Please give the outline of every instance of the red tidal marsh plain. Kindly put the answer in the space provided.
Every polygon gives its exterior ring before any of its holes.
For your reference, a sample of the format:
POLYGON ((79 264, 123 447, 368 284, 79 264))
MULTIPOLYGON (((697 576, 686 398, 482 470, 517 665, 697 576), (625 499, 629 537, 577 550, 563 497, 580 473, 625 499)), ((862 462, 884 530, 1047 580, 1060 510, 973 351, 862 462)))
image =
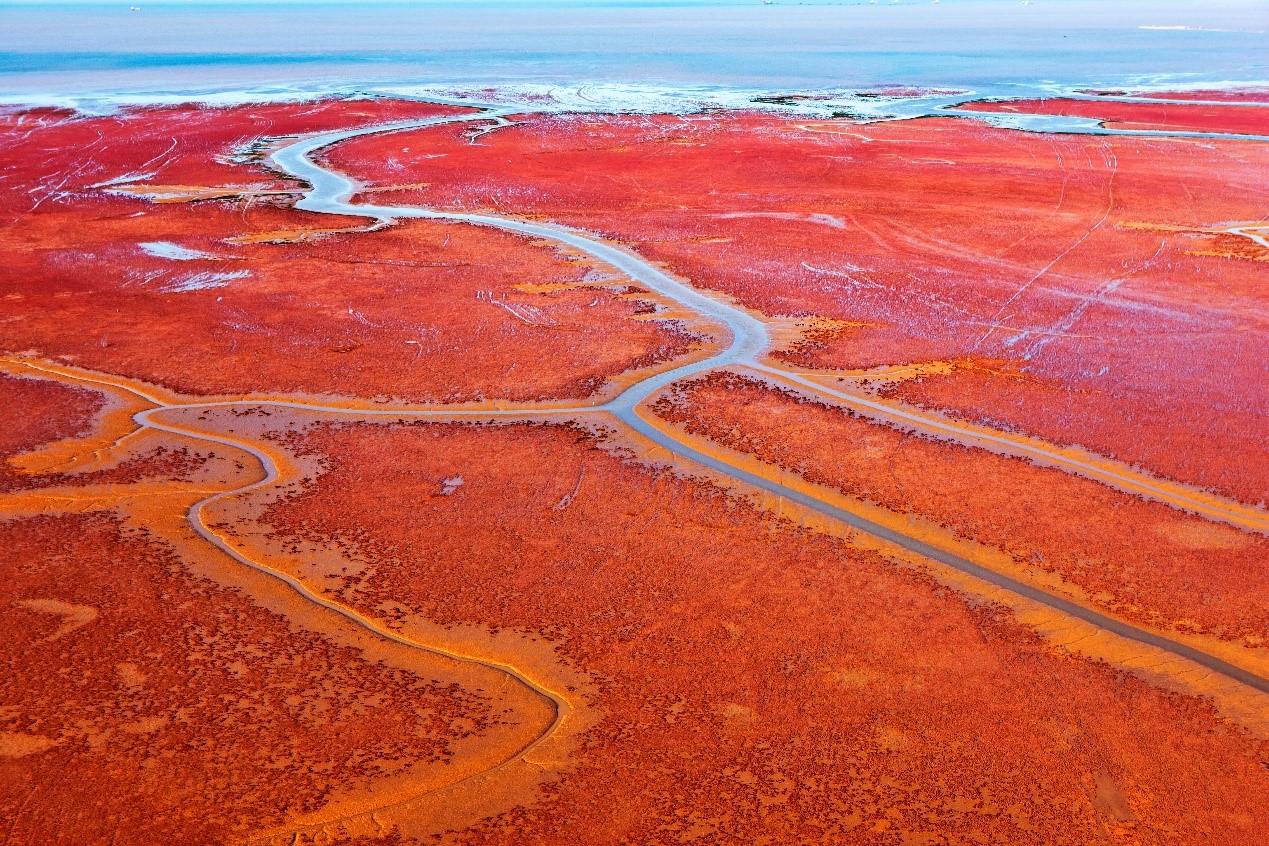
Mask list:
MULTIPOLYGON (((0 827, 6 843, 423 846, 562 844, 1245 845, 1269 828, 1269 458, 1265 452, 1269 144, 1166 132, 1264 133, 1269 106, 1129 102, 1110 98, 976 103, 971 108, 1094 117, 1129 135, 1027 133, 951 115, 872 123, 743 110, 677 115, 527 113, 389 99, 122 109, 106 116, 43 108, 0 113, 0 582, 0 827), (353 178, 351 206, 279 151, 311 134, 449 117, 459 122, 353 135, 309 153, 308 165, 353 178)), ((919 98, 931 92, 894 85, 871 94, 919 98)))
POLYGON ((1023 133, 945 117, 866 124, 742 115, 677 117, 533 116, 470 147, 455 129, 357 138, 330 152, 332 164, 376 186, 426 173, 429 186, 387 196, 446 208, 504 210, 559 220, 616 238, 699 285, 769 317, 819 321, 817 330, 774 357, 795 367, 846 372, 923 364, 931 376, 891 388, 905 401, 1102 454, 1255 504, 1269 491, 1269 463, 1259 445, 1269 407, 1264 389, 1266 248, 1259 239, 1269 148, 1257 142, 1023 133))

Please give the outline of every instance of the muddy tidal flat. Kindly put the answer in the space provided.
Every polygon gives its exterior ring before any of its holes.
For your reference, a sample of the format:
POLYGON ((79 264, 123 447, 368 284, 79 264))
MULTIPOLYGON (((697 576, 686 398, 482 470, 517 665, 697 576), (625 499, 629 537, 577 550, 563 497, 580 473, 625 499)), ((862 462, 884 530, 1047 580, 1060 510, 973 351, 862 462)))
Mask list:
POLYGON ((528 89, 277 99, 271 102, 0 107, 0 844, 903 844, 1256 844, 1269 829, 1269 88, 1071 89, 1049 97, 984 97, 957 88, 888 87, 787 94, 698 108, 589 110, 528 89))

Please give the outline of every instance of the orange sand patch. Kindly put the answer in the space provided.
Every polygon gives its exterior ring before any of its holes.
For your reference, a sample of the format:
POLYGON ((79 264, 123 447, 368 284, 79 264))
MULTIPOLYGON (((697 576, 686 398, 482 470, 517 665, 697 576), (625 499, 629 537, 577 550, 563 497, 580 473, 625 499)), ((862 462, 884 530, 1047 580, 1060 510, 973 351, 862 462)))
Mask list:
POLYGON ((874 423, 816 401, 736 376, 718 375, 685 386, 656 405, 656 413, 692 432, 900 514, 930 520, 962 538, 1002 550, 1022 570, 1057 574, 1077 586, 1080 600, 1132 621, 1173 630, 1203 632, 1254 647, 1269 645, 1269 614, 1260 598, 1269 593, 1269 580, 1246 562, 1269 556, 1269 539, 1187 515, 1071 475, 1016 459, 940 442, 874 423))
POLYGON ((123 527, 115 517, 97 516, 23 518, 0 523, 10 565, 0 602, 9 609, 3 641, 7 671, 0 688, 4 719, 3 754, 13 760, 0 763, 0 803, 14 843, 49 842, 72 834, 78 842, 231 841, 307 813, 381 780, 388 786, 451 761, 456 752, 506 719, 494 690, 463 689, 402 667, 367 661, 359 649, 307 632, 240 595, 186 572, 164 543, 123 527), (74 628, 59 624, 51 603, 60 608, 94 606, 97 614, 80 616, 74 628), (57 777, 70 770, 78 774, 73 782, 57 777))

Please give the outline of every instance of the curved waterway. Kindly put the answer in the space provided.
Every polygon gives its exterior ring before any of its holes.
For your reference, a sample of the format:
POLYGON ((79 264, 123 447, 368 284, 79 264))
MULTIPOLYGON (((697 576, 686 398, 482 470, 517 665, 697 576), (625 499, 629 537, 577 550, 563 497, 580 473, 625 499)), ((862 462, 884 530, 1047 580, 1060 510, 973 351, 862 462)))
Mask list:
MULTIPOLYGON (((583 232, 563 226, 492 215, 452 212, 419 207, 352 203, 360 186, 354 180, 313 162, 312 155, 321 149, 362 135, 417 129, 451 123, 493 121, 495 127, 508 125, 513 109, 462 102, 449 103, 480 109, 476 112, 330 132, 311 136, 274 152, 269 160, 281 171, 311 185, 296 207, 318 213, 372 218, 382 224, 407 218, 453 221, 494 228, 550 241, 583 252, 685 307, 719 322, 731 336, 726 347, 712 356, 661 372, 628 387, 613 400, 586 410, 606 412, 672 454, 815 511, 865 533, 1117 635, 1163 650, 1267 694, 1269 680, 1193 647, 1111 617, 1012 578, 803 492, 733 465, 719 457, 696 449, 646 420, 642 402, 671 383, 709 370, 740 365, 788 378, 792 376, 758 361, 771 342, 765 323, 741 308, 707 295, 666 274, 636 254, 583 232)), ((1191 133, 1115 132, 1119 134, 1172 135, 1191 138, 1191 133)), ((1056 451, 1045 456, 1063 466, 1070 460, 1056 451)), ((1084 126, 1072 131, 1106 135, 1102 129, 1084 126)))
MULTIPOLYGON (((41 365, 29 360, 17 359, 23 367, 56 379, 98 385, 135 396, 149 406, 131 415, 138 428, 129 434, 148 429, 234 449, 248 454, 260 465, 261 477, 242 486, 218 491, 191 503, 186 512, 186 520, 193 531, 208 544, 237 563, 280 582, 304 600, 338 616, 378 638, 423 653, 496 671, 546 703, 551 712, 548 724, 508 752, 493 766, 473 772, 420 794, 411 795, 367 811, 377 813, 408 804, 428 794, 455 789, 479 779, 486 778, 519 762, 531 762, 533 753, 551 742, 573 713, 574 706, 567 696, 521 668, 496 658, 478 655, 409 637, 354 609, 311 588, 303 579, 250 557, 208 522, 206 509, 223 501, 268 488, 285 481, 287 475, 273 453, 247 440, 158 420, 162 413, 179 410, 266 405, 314 411, 314 406, 285 401, 225 401, 174 403, 131 381, 41 365)), ((356 410, 359 416, 381 413, 397 417, 455 416, 454 410, 431 412, 416 410, 405 413, 381 409, 356 410)), ((304 825, 300 828, 320 828, 363 814, 356 812, 304 825)), ((246 843, 279 842, 277 831, 248 839, 246 843)), ((478 413, 484 420, 500 412, 483 410, 478 413)), ((334 412, 335 407, 317 406, 316 410, 334 412)), ((520 418, 527 412, 517 411, 520 418)))

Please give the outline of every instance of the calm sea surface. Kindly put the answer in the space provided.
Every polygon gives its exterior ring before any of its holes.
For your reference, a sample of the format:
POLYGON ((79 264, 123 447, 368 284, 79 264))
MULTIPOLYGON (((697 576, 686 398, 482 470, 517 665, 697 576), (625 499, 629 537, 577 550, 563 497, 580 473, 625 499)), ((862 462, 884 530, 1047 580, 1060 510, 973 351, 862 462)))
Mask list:
POLYGON ((145 3, 133 12, 127 3, 27 4, 0 1, 0 94, 7 98, 135 92, 207 92, 276 87, 321 91, 391 84, 470 85, 620 83, 738 87, 775 91, 888 84, 964 87, 986 92, 1046 85, 1106 85, 1258 81, 1269 78, 1269 0, 1206 0, 1202 2, 1124 2, 1076 0, 975 0, 818 4, 630 0, 626 2, 391 2, 145 3))

